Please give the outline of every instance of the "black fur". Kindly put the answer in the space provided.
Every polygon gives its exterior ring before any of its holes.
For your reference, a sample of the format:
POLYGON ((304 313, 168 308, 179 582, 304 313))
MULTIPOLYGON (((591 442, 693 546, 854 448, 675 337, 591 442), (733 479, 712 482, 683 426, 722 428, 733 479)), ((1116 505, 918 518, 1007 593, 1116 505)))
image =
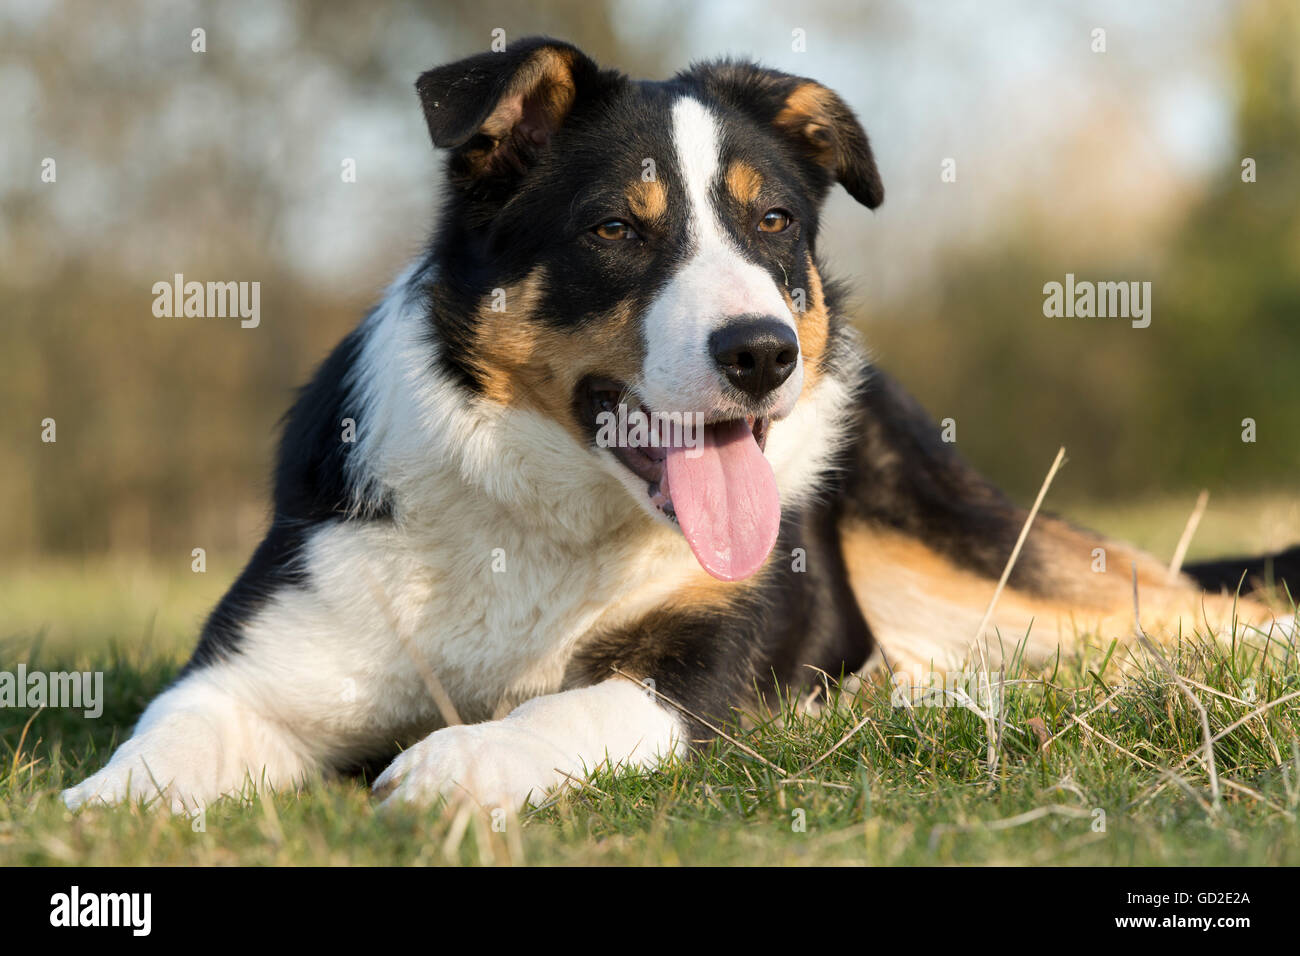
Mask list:
POLYGON ((306 572, 297 559, 308 534, 325 521, 390 519, 390 503, 383 488, 357 485, 346 465, 357 444, 343 440, 344 419, 352 418, 359 436, 365 426, 360 408, 353 405, 351 381, 362 342, 361 329, 347 336, 324 361, 285 417, 275 473, 273 523, 238 579, 215 608, 204 625, 199 643, 181 675, 239 652, 243 627, 280 588, 305 586, 306 572))
MULTIPOLYGON (((873 369, 862 389, 862 401, 856 413, 852 459, 845 468, 842 486, 847 516, 889 527, 919 540, 959 566, 994 579, 1001 574, 1021 530, 1025 513, 960 457, 952 444, 943 442, 938 428, 922 407, 882 370, 873 369)), ((1018 561, 1010 580, 1014 587, 1035 591, 1034 560, 1018 561)))
POLYGON ((291 520, 273 519, 272 526, 240 575, 209 616, 202 630, 199 642, 189 661, 178 676, 183 677, 195 669, 210 665, 240 652, 243 643, 242 632, 244 626, 276 592, 287 587, 303 587, 306 582, 306 572, 297 559, 305 538, 306 526, 291 520))
POLYGON ((1300 599, 1300 545, 1272 555, 1217 560, 1194 563, 1184 566, 1184 571, 1206 590, 1234 593, 1241 587, 1243 593, 1270 586, 1284 587, 1293 598, 1300 599))

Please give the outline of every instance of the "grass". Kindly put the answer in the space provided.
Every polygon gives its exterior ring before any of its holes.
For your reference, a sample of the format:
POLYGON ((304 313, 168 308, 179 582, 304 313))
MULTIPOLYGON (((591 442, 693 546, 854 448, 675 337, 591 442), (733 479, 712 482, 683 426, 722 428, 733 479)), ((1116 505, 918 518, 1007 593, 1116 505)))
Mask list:
POLYGON ((212 804, 200 822, 132 807, 68 813, 57 800, 57 791, 100 766, 150 697, 174 675, 192 641, 193 625, 230 576, 224 569, 203 575, 152 575, 138 564, 49 569, 0 584, 0 608, 17 626, 0 645, 0 661, 26 660, 29 670, 103 669, 106 707, 99 720, 84 720, 79 712, 0 710, 0 865, 115 864, 888 864, 1300 865, 1300 666, 1295 647, 1248 633, 1222 644, 1188 634, 1161 647, 1181 687, 1148 649, 1099 642, 1043 669, 1012 665, 1002 689, 1005 718, 995 767, 989 768, 986 723, 979 715, 933 693, 906 707, 883 677, 809 709, 797 701, 769 701, 771 713, 752 715, 699 758, 639 776, 603 774, 495 831, 487 818, 452 808, 378 813, 358 777, 323 782, 299 794, 249 795, 212 804), (1203 706, 1214 742, 1217 799, 1204 758, 1202 716, 1188 692, 1203 706), (102 615, 58 611, 71 594, 101 601, 102 615))

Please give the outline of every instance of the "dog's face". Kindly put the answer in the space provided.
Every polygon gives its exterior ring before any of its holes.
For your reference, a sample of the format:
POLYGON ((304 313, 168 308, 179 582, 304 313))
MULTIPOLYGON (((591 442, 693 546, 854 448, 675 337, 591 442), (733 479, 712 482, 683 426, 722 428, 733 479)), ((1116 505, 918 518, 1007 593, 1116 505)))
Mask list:
POLYGON ((435 144, 449 148, 450 208, 438 243, 442 259, 454 265, 438 294, 446 359, 486 400, 547 415, 607 466, 650 514, 681 526, 705 570, 728 580, 753 573, 771 548, 779 521, 779 492, 764 452, 768 438, 813 390, 822 373, 831 322, 814 254, 820 206, 834 180, 872 209, 883 197, 867 137, 839 96, 808 80, 733 62, 700 66, 662 83, 635 82, 599 69, 578 50, 554 41, 534 40, 425 73, 417 85, 435 144))

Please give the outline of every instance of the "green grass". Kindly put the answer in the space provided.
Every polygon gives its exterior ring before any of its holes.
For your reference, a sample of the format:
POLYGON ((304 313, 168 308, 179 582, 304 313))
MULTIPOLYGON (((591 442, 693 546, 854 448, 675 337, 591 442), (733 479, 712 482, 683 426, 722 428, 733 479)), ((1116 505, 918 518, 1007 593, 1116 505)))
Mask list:
POLYGON ((18 626, 0 645, 0 662, 26 660, 29 669, 103 669, 107 707, 98 721, 65 711, 0 710, 0 864, 833 864, 1126 864, 1300 865, 1300 665, 1294 648, 1247 633, 1228 646, 1189 635, 1164 646, 1164 655, 1205 709, 1213 735, 1241 721, 1213 745, 1220 792, 1216 801, 1202 753, 1201 714, 1147 650, 1097 645, 1043 669, 1010 668, 996 768, 989 767, 987 725, 962 706, 899 706, 883 678, 812 713, 787 701, 770 701, 774 714, 754 714, 701 757, 651 774, 614 776, 607 773, 494 831, 487 818, 446 808, 378 813, 361 778, 332 779, 302 792, 224 800, 209 807, 200 829, 190 820, 134 807, 66 812, 56 792, 102 765, 150 697, 174 675, 192 642, 193 624, 229 577, 222 571, 150 584, 146 571, 109 566, 46 572, 0 584, 0 606, 18 626), (106 612, 59 615, 50 595, 100 600, 106 612), (1298 693, 1260 714, 1258 707, 1298 693))

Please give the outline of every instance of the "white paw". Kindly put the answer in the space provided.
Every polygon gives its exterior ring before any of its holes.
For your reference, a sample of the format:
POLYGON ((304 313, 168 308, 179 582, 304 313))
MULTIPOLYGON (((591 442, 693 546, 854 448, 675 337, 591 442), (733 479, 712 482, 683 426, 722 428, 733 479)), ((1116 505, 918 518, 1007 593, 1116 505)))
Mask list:
MULTIPOLYGON (((1296 617, 1288 615, 1279 617, 1271 617, 1258 623, 1239 622, 1238 627, 1239 633, 1249 632, 1288 642, 1293 641, 1300 633, 1300 629, 1296 617)), ((1229 628, 1225 636, 1231 636, 1229 628)))
POLYGON ((1286 616, 1275 618, 1272 624, 1275 634, 1288 641, 1292 641, 1300 636, 1300 615, 1286 616))
POLYGON ((518 809, 530 798, 539 803, 547 789, 567 780, 558 769, 572 763, 573 757, 513 721, 493 721, 479 724, 453 726, 438 731, 398 755, 373 784, 373 790, 389 806, 400 803, 427 805, 442 797, 451 802, 470 800, 484 809, 518 809))
POLYGON ((178 722, 189 726, 158 730, 131 738, 119 747, 105 767, 78 785, 62 791, 60 797, 69 809, 76 810, 87 804, 111 805, 142 800, 177 814, 193 812, 218 795, 217 780, 220 765, 219 744, 213 734, 193 725, 193 719, 181 717, 178 722))

